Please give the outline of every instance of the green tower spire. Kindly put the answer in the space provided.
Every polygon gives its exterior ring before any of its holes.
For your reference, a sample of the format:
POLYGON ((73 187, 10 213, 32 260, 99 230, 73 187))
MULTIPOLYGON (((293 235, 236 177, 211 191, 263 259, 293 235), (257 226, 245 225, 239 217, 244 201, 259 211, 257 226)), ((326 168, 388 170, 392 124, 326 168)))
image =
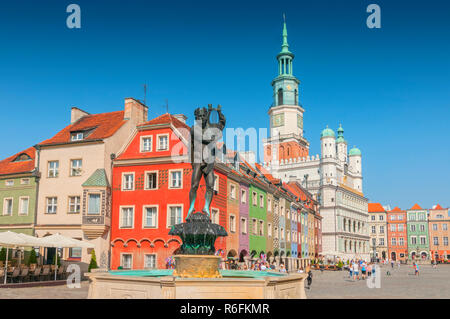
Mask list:
POLYGON ((283 38, 282 51, 280 52, 289 52, 289 47, 287 39, 288 36, 286 22, 285 14, 283 14, 284 25, 283 26, 283 38))

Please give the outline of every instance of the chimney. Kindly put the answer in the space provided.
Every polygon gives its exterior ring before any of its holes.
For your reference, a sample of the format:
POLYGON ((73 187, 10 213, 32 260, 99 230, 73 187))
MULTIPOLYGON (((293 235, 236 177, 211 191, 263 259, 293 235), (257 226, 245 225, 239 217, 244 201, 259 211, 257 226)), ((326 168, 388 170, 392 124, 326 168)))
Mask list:
POLYGON ((133 98, 125 98, 125 100, 124 119, 133 121, 136 125, 142 124, 148 120, 148 107, 139 101, 133 98))
POLYGON ((81 118, 87 115, 91 115, 89 113, 82 110, 76 107, 72 107, 71 110, 71 121, 70 123, 72 124, 79 120, 81 118))
POLYGON ((174 117, 182 122, 186 124, 187 116, 183 114, 174 114, 173 117, 174 117))

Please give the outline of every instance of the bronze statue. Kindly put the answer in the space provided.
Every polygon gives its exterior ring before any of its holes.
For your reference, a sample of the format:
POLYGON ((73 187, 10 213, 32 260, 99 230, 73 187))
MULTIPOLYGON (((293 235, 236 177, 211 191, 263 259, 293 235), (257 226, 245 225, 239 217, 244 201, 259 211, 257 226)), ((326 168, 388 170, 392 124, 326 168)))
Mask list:
POLYGON ((190 156, 193 173, 192 172, 191 188, 189 194, 190 205, 188 213, 188 218, 194 211, 194 207, 198 189, 202 176, 204 177, 206 186, 205 203, 204 207, 202 211, 210 218, 210 206, 213 196, 213 191, 215 179, 214 176, 214 165, 216 153, 216 142, 221 139, 223 130, 225 126, 226 121, 225 117, 221 111, 221 105, 214 109, 210 103, 207 108, 197 108, 194 113, 195 117, 195 122, 191 129, 191 141, 190 156))

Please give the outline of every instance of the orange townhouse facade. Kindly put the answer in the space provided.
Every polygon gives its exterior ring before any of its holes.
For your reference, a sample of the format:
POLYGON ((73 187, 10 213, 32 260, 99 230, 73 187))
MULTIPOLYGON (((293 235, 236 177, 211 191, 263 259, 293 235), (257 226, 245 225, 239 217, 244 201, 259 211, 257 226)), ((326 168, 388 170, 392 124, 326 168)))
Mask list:
POLYGON ((443 208, 438 204, 429 210, 428 214, 429 228, 430 254, 432 259, 438 261, 438 262, 450 259, 450 249, 449 245, 450 229, 449 231, 450 223, 450 217, 449 208, 443 208))
POLYGON ((390 211, 387 211, 387 234, 389 259, 396 261, 398 260, 402 261, 406 261, 408 258, 408 241, 407 232, 406 215, 406 211, 401 210, 399 207, 396 207, 390 211))

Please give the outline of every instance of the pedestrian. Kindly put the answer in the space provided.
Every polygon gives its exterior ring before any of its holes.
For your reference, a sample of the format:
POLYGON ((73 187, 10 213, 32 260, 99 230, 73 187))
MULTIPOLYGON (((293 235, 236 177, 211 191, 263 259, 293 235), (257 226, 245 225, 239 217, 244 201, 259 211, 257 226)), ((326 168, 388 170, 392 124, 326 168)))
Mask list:
POLYGON ((350 263, 349 266, 349 278, 352 278, 353 272, 353 263, 350 263))
POLYGON ((417 263, 415 261, 413 265, 413 266, 415 270, 415 275, 418 276, 419 276, 419 267, 417 263))
POLYGON ((280 269, 279 271, 282 272, 286 272, 286 270, 283 262, 282 264, 281 262, 280 269))
POLYGON ((394 266, 394 260, 391 260, 391 267, 393 270, 394 266))
POLYGON ((371 273, 372 276, 376 276, 376 270, 375 272, 376 268, 376 264, 375 266, 373 263, 371 273))
POLYGON ((363 280, 364 279, 366 279, 366 269, 367 265, 364 261, 361 266, 361 271, 363 280))
POLYGON ((357 262, 356 261, 353 265, 353 277, 354 281, 358 278, 359 281, 359 266, 357 262))
POLYGON ((398 269, 400 269, 400 264, 401 264, 399 259, 397 262, 398 269))
POLYGON ((310 269, 308 272, 307 282, 308 286, 308 288, 309 290, 312 283, 312 276, 313 278, 312 272, 310 269))
POLYGON ((369 263, 367 267, 367 273, 368 277, 370 277, 372 273, 372 266, 373 268, 372 263, 369 263))

